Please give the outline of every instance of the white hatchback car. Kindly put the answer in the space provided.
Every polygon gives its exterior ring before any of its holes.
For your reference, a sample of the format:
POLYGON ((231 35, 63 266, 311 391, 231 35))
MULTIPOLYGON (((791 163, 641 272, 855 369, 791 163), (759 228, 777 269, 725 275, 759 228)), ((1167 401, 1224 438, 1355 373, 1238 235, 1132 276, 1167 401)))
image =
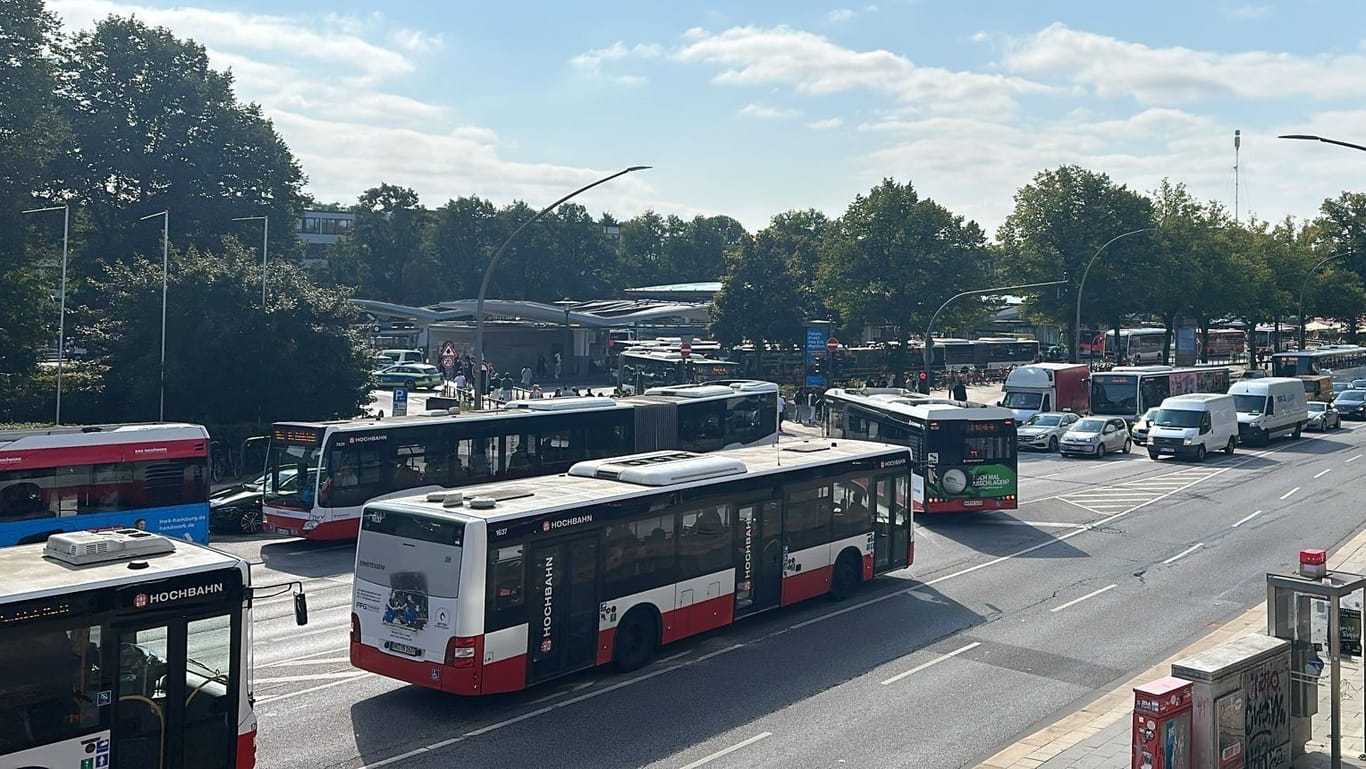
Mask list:
POLYGON ((1079 420, 1062 438, 1059 446, 1061 455, 1081 454, 1102 457, 1108 452, 1119 451, 1127 454, 1131 449, 1132 443, 1125 420, 1119 418, 1087 417, 1079 420))

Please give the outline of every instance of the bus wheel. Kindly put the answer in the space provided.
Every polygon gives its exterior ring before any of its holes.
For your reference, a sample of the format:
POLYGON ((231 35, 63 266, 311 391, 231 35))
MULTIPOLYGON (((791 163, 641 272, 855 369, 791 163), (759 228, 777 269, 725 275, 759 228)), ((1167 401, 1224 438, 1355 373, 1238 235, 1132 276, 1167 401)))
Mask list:
POLYGON ((658 624, 648 611, 641 609, 629 612, 617 628, 614 642, 613 665, 618 672, 631 672, 648 664, 653 657, 658 644, 658 624))
POLYGON ((861 576, 858 559, 850 552, 840 554, 833 571, 830 593, 831 598, 836 601, 843 601, 853 594, 861 582, 861 576))

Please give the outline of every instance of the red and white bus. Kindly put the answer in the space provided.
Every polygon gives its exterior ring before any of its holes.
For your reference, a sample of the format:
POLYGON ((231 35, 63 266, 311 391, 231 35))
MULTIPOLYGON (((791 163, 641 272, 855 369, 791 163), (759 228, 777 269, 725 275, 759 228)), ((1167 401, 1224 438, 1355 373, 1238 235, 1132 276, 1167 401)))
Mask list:
POLYGON ((489 411, 378 419, 276 423, 273 429, 267 488, 280 490, 266 495, 263 508, 267 531, 319 540, 355 539, 359 530, 362 505, 371 500, 458 487, 495 480, 562 473, 577 461, 662 449, 708 452, 729 447, 770 445, 778 439, 778 386, 770 382, 735 380, 724 383, 654 388, 632 398, 568 397, 515 401, 508 408, 489 411))
MULTIPOLYGON (((1220 360, 1235 359, 1242 356, 1246 351, 1246 333, 1240 329, 1208 329, 1207 334, 1207 341, 1201 342, 1206 345, 1203 349, 1204 357, 1220 360)), ((1203 340, 1198 335, 1197 340, 1203 340)))
POLYGON ((1117 360, 1126 359, 1134 364, 1160 362, 1166 333, 1164 328, 1120 329, 1119 336, 1119 345, 1116 349, 1114 331, 1098 333, 1094 336, 1089 346, 1084 344, 1080 347, 1084 351, 1089 350, 1092 357, 1101 356, 1117 360))
POLYGON ((117 527, 134 528, 204 543, 209 537, 208 433, 204 427, 192 424, 162 423, 49 428, 30 430, 0 431, 0 546, 40 542, 55 532, 117 527))
POLYGON ((579 670, 609 663, 625 672, 649 663, 658 646, 729 624, 741 617, 826 594, 841 599, 878 574, 907 567, 913 560, 914 534, 908 502, 909 452, 905 447, 854 441, 810 442, 711 453, 660 452, 577 463, 565 476, 506 482, 367 504, 357 548, 349 655, 355 667, 430 688, 469 696, 513 691, 579 670))
POLYGON ((0 767, 153 767, 161 769, 249 769, 255 765, 257 718, 253 710, 250 675, 250 571, 242 558, 192 543, 131 529, 57 533, 44 543, 0 549, 0 712, 0 767))
POLYGON ((1130 422, 1135 421, 1149 409, 1159 406, 1166 397, 1191 393, 1226 393, 1232 381, 1232 372, 1228 367, 1208 366, 1188 368, 1176 368, 1165 366, 1121 366, 1106 372, 1094 372, 1091 377, 1090 411, 1092 415, 1122 417, 1130 422))

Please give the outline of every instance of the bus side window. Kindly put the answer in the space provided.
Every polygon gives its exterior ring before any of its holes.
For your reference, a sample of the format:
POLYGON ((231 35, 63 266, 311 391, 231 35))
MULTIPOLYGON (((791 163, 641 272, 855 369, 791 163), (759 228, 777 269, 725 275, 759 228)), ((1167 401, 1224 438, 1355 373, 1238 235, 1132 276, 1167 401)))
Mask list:
POLYGON ((816 546, 827 541, 832 506, 831 489, 830 485, 821 485, 793 491, 788 495, 784 513, 784 529, 786 533, 786 541, 790 550, 798 550, 816 546))
POLYGON ((675 515, 653 513, 633 521, 613 523, 607 533, 605 547, 604 588, 609 597, 626 595, 672 582, 675 577, 672 565, 676 558, 675 515))
POLYGON ((525 622, 526 618, 523 610, 525 598, 524 589, 525 574, 523 553, 525 545, 518 544, 491 548, 489 579, 490 585, 487 630, 491 631, 513 626, 525 622))
POLYGON ((682 514, 682 527, 683 535, 680 545, 681 578, 703 575, 727 568, 731 563, 731 541, 730 510, 728 505, 711 505, 699 510, 687 511, 682 514))
POLYGON ((871 479, 866 477, 837 480, 835 486, 831 525, 832 525, 831 538, 835 541, 863 534, 871 529, 871 510, 868 502, 871 479))

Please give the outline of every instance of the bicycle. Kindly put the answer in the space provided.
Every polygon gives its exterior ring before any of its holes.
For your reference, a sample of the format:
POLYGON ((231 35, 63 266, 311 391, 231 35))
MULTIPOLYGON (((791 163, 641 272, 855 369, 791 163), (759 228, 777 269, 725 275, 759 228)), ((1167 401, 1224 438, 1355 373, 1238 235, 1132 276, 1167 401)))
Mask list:
POLYGON ((221 441, 210 441, 210 475, 212 482, 217 483, 221 482, 226 478, 235 478, 237 473, 231 452, 221 441))

